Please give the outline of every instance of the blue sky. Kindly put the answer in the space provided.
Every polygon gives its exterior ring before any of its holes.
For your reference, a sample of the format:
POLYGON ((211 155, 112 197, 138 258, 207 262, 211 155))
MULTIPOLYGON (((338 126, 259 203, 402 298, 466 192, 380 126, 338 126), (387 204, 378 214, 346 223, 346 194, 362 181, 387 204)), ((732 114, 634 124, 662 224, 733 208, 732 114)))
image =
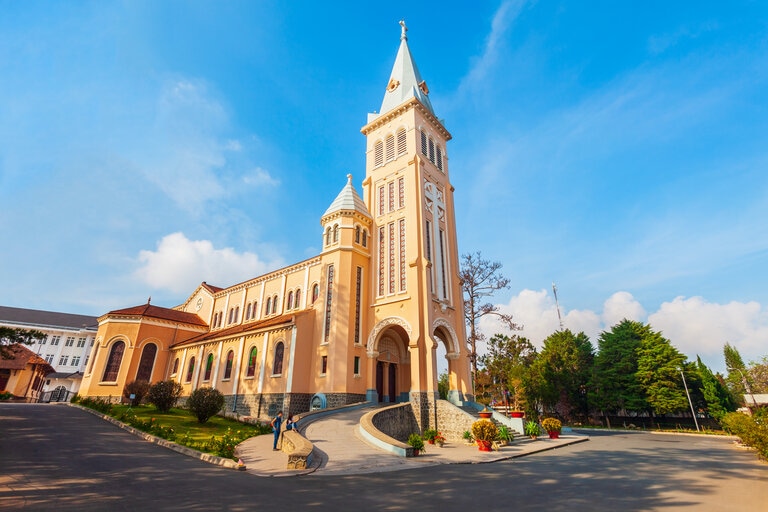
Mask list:
POLYGON ((722 370, 722 345, 728 340, 750 361, 768 354, 768 9, 763 2, 478 2, 470 9, 458 2, 369 3, 291 2, 28 2, 0 1, 0 232, 5 246, 0 258, 0 304, 94 315, 147 301, 171 307, 183 301, 201 280, 224 287, 320 252, 320 217, 352 172, 357 189, 363 179, 366 113, 379 109, 399 41, 399 19, 407 20, 410 48, 429 87, 433 106, 454 137, 447 149, 455 195, 461 253, 481 251, 486 258, 501 261, 512 286, 495 297, 501 308, 512 312, 536 344, 559 326, 550 284, 556 282, 565 326, 595 336, 624 317, 651 323, 692 359, 698 354, 715 369, 722 370))

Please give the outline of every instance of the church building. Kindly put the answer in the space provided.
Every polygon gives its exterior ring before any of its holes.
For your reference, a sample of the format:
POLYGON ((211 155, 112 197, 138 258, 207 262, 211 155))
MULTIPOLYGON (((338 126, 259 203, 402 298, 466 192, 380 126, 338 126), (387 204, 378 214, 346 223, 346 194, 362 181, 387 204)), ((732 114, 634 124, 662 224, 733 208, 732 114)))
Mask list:
POLYGON ((360 402, 411 402, 420 424, 430 424, 438 397, 438 346, 443 345, 449 374, 449 401, 456 404, 473 399, 465 334, 453 195, 446 146, 451 136, 433 110, 427 85, 421 77, 410 51, 403 21, 400 44, 379 113, 370 114, 361 131, 366 138, 366 170, 360 195, 350 176, 321 218, 322 251, 317 256, 225 288, 202 282, 181 305, 170 308, 147 304, 108 312, 100 317, 96 339, 80 390, 83 396, 120 398, 125 384, 138 379, 153 382, 172 379, 182 384, 185 397, 198 387, 212 387, 225 394, 227 411, 265 419, 280 410, 290 414, 360 402))

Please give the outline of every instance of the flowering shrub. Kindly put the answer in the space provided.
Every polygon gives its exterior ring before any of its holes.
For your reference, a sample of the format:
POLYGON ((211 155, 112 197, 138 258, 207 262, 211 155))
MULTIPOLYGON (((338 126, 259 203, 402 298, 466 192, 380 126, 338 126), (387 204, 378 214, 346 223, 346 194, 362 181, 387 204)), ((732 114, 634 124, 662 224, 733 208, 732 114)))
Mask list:
POLYGON ((475 440, 484 441, 494 441, 498 434, 498 429, 495 423, 494 423, 488 419, 481 419, 476 421, 472 425, 472 435, 475 440))
POLYGON ((8 400, 12 398, 13 398, 14 395, 11 393, 7 391, 3 390, 4 391, 0 391, 0 400, 8 400))
POLYGON ((446 438, 439 432, 438 431, 434 438, 434 443, 440 446, 441 446, 446 442, 446 438))
POLYGON ((550 432, 560 432, 562 427, 561 421, 555 418, 546 418, 542 420, 541 424, 545 431, 550 432))

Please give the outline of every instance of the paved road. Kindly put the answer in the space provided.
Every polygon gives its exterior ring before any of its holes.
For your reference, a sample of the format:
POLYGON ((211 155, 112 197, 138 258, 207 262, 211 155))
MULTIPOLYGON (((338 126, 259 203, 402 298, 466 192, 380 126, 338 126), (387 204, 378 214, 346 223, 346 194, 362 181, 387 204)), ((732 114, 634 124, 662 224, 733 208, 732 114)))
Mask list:
POLYGON ((378 474, 340 476, 316 474, 292 478, 264 478, 210 465, 151 444, 76 408, 52 405, 0 404, 0 510, 257 510, 367 510, 507 510, 588 511, 682 510, 701 511, 764 510, 768 501, 768 466, 727 439, 633 433, 593 433, 591 441, 510 461, 487 464, 446 465, 378 474))

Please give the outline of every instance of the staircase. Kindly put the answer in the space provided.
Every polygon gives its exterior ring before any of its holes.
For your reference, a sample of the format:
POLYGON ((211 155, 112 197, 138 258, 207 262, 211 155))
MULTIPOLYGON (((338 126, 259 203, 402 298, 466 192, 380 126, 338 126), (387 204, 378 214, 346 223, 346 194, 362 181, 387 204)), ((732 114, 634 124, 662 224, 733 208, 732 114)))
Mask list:
MULTIPOLYGON (((503 424, 508 427, 515 437, 523 436, 523 424, 522 420, 516 421, 512 421, 517 419, 508 418, 500 413, 495 411, 491 419, 497 426, 503 424)), ((474 418, 480 419, 479 410, 476 406, 480 404, 472 405, 472 402, 464 402, 459 408, 474 418)))

